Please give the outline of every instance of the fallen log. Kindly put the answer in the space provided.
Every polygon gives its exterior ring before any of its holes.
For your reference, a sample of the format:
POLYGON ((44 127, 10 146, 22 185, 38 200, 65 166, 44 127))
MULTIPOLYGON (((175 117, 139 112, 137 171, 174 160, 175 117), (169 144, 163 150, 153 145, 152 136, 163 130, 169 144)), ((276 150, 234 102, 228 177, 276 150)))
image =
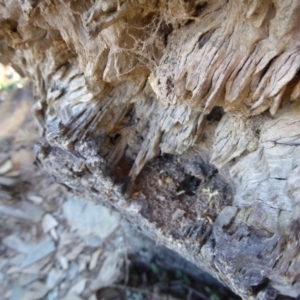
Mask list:
POLYGON ((2 60, 8 60, 31 80, 36 99, 34 110, 42 138, 36 149, 38 164, 69 189, 99 203, 116 209, 128 220, 157 243, 165 245, 216 277, 245 299, 284 299, 300 295, 299 237, 300 195, 300 112, 299 99, 300 93, 299 74, 300 60, 298 19, 300 14, 300 4, 296 1, 256 1, 150 0, 73 1, 1 0, 0 5, 0 33, 2 60))

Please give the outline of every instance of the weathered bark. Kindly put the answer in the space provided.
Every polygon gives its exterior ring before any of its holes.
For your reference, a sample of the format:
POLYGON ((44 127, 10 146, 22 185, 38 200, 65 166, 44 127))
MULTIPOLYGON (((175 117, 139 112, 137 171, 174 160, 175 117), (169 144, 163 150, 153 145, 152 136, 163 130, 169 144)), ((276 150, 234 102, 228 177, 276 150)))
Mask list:
POLYGON ((135 0, 75 1, 1 0, 0 5, 0 36, 8 47, 10 58, 32 81, 37 100, 34 110, 44 138, 36 148, 37 159, 46 171, 75 192, 82 193, 93 200, 115 208, 157 242, 167 246, 212 274, 246 299, 278 299, 282 296, 298 297, 300 290, 299 227, 300 205, 300 117, 300 80, 298 71, 300 67, 299 29, 300 5, 299 1, 195 0, 135 0))

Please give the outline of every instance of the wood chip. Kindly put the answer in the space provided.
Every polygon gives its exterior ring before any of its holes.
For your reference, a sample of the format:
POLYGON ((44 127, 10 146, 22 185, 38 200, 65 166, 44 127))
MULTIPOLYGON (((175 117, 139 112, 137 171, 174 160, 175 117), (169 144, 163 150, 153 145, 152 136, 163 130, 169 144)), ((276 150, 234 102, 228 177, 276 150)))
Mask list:
POLYGON ((0 176, 0 185, 8 186, 12 186, 16 184, 17 183, 17 179, 15 179, 13 178, 0 176))
POLYGON ((67 258, 63 256, 60 256, 57 258, 59 262, 61 267, 62 267, 63 270, 67 270, 68 268, 68 262, 67 258))
POLYGON ((15 266, 11 267, 6 270, 6 274, 9 275, 15 273, 19 273, 20 272, 20 268, 15 266))
POLYGON ((105 239, 115 231, 119 225, 119 216, 113 213, 108 209, 104 207, 82 199, 72 198, 63 204, 63 212, 70 225, 74 231, 77 231, 80 236, 96 235, 102 239, 105 239))
POLYGON ((184 216, 185 212, 184 210, 177 208, 173 214, 172 215, 172 220, 177 220, 175 219, 182 218, 184 216))
POLYGON ((23 274, 19 277, 19 279, 20 277, 19 282, 22 286, 25 286, 39 279, 40 275, 38 274, 23 274))
POLYGON ((47 256, 46 256, 40 260, 39 260, 33 264, 30 265, 30 266, 20 270, 21 273, 28 274, 38 274, 43 275, 48 274, 48 273, 52 267, 53 263, 52 262, 52 255, 50 254, 47 256))
POLYGON ((91 259, 89 265, 89 269, 90 271, 94 269, 96 267, 97 263, 98 260, 101 253, 102 253, 102 249, 100 249, 96 251, 92 254, 91 259))
POLYGON ((40 207, 42 206, 38 206, 27 201, 22 201, 22 211, 27 214, 34 223, 37 223, 41 221, 43 216, 45 213, 45 211, 40 207))
POLYGON ((79 270, 78 264, 76 262, 72 261, 69 268, 68 273, 68 279, 71 281, 73 281, 76 277, 78 273, 78 268, 79 270))
POLYGON ((7 178, 8 177, 16 177, 20 176, 21 173, 20 170, 12 170, 6 173, 7 178))
POLYGON ((91 235, 87 236, 83 238, 85 245, 89 247, 98 248, 103 244, 103 240, 97 236, 95 235, 91 235))
POLYGON ((20 300, 24 292, 22 288, 19 284, 15 283, 12 287, 12 292, 10 296, 10 300, 20 300))
POLYGON ((49 290, 53 289, 56 286, 60 283, 60 281, 64 279, 65 277, 65 272, 61 271, 63 270, 52 269, 49 273, 47 277, 46 285, 49 290))
POLYGON ((82 244, 78 244, 77 246, 73 247, 71 251, 70 252, 66 254, 66 258, 69 260, 75 260, 78 256, 84 249, 84 245, 82 244))
POLYGON ((22 220, 31 221, 31 220, 30 216, 26 214, 22 211, 14 207, 2 205, 0 205, 0 214, 6 215, 17 219, 22 220))
POLYGON ((29 286, 30 290, 30 291, 24 293, 24 294, 21 298, 21 300, 37 300, 44 299, 49 290, 45 284, 39 281, 35 281, 34 283, 29 286))
POLYGON ((24 260, 26 256, 27 255, 22 254, 18 254, 16 255, 9 260, 9 264, 11 265, 20 266, 20 265, 24 260))
POLYGON ((91 290, 95 291, 105 286, 106 286, 110 285, 118 280, 122 271, 120 267, 122 264, 123 259, 122 252, 118 250, 115 250, 110 253, 105 259, 99 272, 97 278, 96 278, 92 281, 90 286, 91 290))
POLYGON ((60 235, 59 248, 61 249, 65 246, 70 245, 68 244, 75 243, 73 242, 77 240, 75 239, 77 239, 75 234, 71 232, 67 231, 67 229, 65 229, 60 235))
POLYGON ((86 269, 87 262, 84 260, 82 260, 79 262, 78 273, 80 273, 86 269))
POLYGON ((160 195, 156 195, 156 198, 161 201, 162 201, 162 202, 166 200, 166 198, 164 196, 160 195))
POLYGON ((49 231, 59 225, 58 224, 58 223, 56 219, 50 214, 45 214, 42 221, 42 226, 44 233, 48 233, 49 231))
POLYGON ((47 256, 55 251, 55 246, 52 240, 50 239, 46 239, 42 241, 37 245, 32 248, 26 258, 23 262, 21 266, 23 268, 24 268, 34 263, 47 256))
POLYGON ((82 279, 81 279, 74 285, 73 285, 69 291, 69 293, 74 294, 80 295, 84 290, 86 283, 86 279, 84 278, 82 279))
POLYGON ((27 199, 35 204, 39 205, 40 204, 43 202, 43 198, 39 196, 32 194, 27 194, 26 197, 27 199))
POLYGON ((3 164, 0 165, 0 175, 2 175, 6 173, 12 169, 13 168, 13 164, 11 159, 8 159, 10 160, 6 160, 3 164))
POLYGON ((15 235, 11 235, 6 237, 2 240, 2 242, 3 244, 8 247, 17 251, 21 253, 25 253, 26 254, 29 252, 30 248, 30 246, 23 242, 20 238, 15 235))
POLYGON ((58 236, 56 231, 55 228, 53 228, 50 230, 50 234, 54 241, 58 241, 58 236))
POLYGON ((62 300, 82 300, 82 298, 75 294, 71 293, 67 294, 62 300))
POLYGON ((53 266, 53 263, 51 259, 50 263, 46 264, 42 269, 43 274, 44 273, 48 273, 47 274, 49 273, 53 266))

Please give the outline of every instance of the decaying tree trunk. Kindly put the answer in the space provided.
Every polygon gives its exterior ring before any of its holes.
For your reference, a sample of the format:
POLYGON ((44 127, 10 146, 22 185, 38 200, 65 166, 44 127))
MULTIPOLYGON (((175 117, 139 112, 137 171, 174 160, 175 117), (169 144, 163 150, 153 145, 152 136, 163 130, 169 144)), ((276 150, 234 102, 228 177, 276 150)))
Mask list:
POLYGON ((103 0, 95 1, 55 0, 0 0, 0 36, 3 50, 15 66, 31 79, 37 99, 34 109, 43 138, 36 148, 37 160, 47 172, 76 193, 83 193, 92 200, 117 209, 125 217, 158 243, 166 245, 222 281, 245 299, 282 299, 287 296, 296 297, 300 294, 300 255, 299 251, 300 183, 300 78, 300 1, 258 0, 103 0))

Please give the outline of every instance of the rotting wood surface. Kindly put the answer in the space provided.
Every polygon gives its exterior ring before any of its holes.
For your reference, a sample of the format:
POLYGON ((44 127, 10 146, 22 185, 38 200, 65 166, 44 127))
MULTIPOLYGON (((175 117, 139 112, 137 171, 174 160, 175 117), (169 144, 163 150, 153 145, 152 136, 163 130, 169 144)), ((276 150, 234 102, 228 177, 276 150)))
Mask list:
POLYGON ((0 1, 0 35, 3 55, 0 60, 9 60, 31 79, 37 101, 34 108, 43 138, 36 148, 37 159, 45 170, 76 193, 83 193, 93 200, 115 208, 156 242, 167 246, 212 274, 246 299, 279 299, 284 296, 297 297, 300 293, 299 233, 300 165, 300 108, 299 104, 300 88, 298 71, 300 66, 299 31, 300 4, 296 1, 214 1, 114 0, 93 2, 87 1, 0 1))

